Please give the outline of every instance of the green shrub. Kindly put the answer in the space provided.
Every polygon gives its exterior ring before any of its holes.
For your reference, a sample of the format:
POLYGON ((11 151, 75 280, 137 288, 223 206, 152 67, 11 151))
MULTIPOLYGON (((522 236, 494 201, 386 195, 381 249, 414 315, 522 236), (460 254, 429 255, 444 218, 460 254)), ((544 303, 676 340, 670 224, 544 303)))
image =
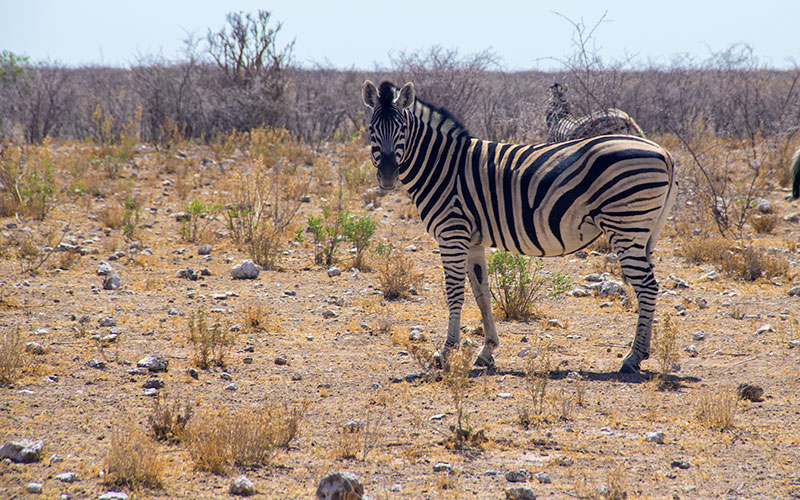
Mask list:
POLYGON ((367 214, 360 216, 350 215, 344 219, 342 227, 342 235, 352 243, 356 251, 353 263, 353 267, 360 269, 363 267, 363 259, 365 251, 369 248, 370 240, 377 228, 377 221, 367 214))
POLYGON ((490 255, 488 261, 488 271, 490 282, 490 291, 495 302, 500 311, 506 319, 526 319, 534 315, 534 306, 536 299, 546 293, 551 297, 555 297, 567 291, 571 285, 571 281, 565 273, 547 273, 543 271, 544 263, 540 258, 535 260, 525 256, 504 251, 497 251, 490 255))
POLYGON ((316 264, 324 264, 328 266, 332 265, 335 260, 335 254, 343 236, 343 228, 349 216, 347 211, 333 209, 327 205, 322 206, 322 217, 318 217, 311 215, 308 216, 308 227, 314 237, 314 256, 316 264))

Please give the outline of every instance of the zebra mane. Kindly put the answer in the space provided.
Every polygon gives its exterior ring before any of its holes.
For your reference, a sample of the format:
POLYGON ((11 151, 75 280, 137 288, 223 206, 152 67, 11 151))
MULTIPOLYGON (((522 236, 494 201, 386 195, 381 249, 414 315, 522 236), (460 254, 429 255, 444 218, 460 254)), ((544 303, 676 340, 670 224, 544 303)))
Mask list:
MULTIPOLYGON (((440 123, 449 123, 451 132, 455 135, 462 135, 472 137, 466 126, 451 113, 447 109, 433 105, 422 99, 416 96, 416 102, 413 113, 418 116, 425 114, 424 111, 427 110, 430 116, 438 115, 440 123)), ((395 96, 399 88, 389 81, 383 81, 379 88, 379 102, 381 106, 385 108, 392 105, 395 96)))

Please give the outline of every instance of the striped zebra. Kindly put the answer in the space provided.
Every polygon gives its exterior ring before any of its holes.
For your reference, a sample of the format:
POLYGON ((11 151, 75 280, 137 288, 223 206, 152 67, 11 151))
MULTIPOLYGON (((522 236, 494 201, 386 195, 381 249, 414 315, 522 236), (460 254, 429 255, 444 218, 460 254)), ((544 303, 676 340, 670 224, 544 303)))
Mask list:
POLYGON ((571 114, 569 103, 564 95, 568 87, 555 83, 548 88, 549 94, 546 115, 546 124, 548 132, 547 143, 560 142, 603 135, 625 134, 644 138, 645 134, 635 121, 625 112, 615 108, 594 112, 589 115, 576 118, 571 114))
POLYGON ((795 153, 792 159, 790 170, 790 174, 792 182, 792 199, 796 199, 800 198, 800 148, 795 153))
POLYGON ((465 293, 465 278, 468 274, 483 321, 485 341, 475 365, 493 367, 493 352, 499 344, 491 306, 484 247, 496 247, 533 256, 560 256, 582 249, 604 233, 619 258, 623 274, 637 293, 639 318, 634 342, 621 367, 622 372, 636 372, 648 355, 657 289, 650 255, 674 199, 676 190, 670 153, 648 140, 629 136, 606 136, 558 144, 522 145, 492 142, 471 137, 465 127, 444 110, 416 99, 413 83, 408 83, 399 90, 387 81, 378 87, 366 80, 362 90, 363 102, 373 110, 369 125, 372 162, 377 169, 377 181, 383 190, 395 189, 398 179, 410 194, 429 233, 438 241, 444 272, 449 319, 446 341, 437 358, 441 365, 449 349, 459 344, 461 312, 465 293))

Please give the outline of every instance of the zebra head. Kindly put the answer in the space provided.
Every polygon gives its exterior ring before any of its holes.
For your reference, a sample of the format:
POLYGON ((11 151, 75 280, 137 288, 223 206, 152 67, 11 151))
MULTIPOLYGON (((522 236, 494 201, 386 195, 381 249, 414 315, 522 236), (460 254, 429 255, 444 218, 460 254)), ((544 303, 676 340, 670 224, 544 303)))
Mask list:
POLYGON ((377 169, 377 178, 381 189, 390 190, 395 188, 399 174, 398 170, 405 153, 406 137, 408 124, 405 110, 413 105, 415 97, 414 87, 412 83, 406 83, 396 95, 394 85, 385 81, 378 88, 368 80, 363 83, 362 95, 365 105, 372 109, 373 113, 369 123, 372 163, 377 169))

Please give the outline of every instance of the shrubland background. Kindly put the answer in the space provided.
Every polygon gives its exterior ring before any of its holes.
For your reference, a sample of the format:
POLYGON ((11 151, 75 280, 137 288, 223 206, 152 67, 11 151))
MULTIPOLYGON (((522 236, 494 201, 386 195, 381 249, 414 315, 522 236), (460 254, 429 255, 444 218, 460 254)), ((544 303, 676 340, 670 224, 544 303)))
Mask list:
POLYGON ((224 27, 187 41, 182 54, 138 56, 130 68, 67 67, 6 52, 0 54, 0 396, 0 439, 43 438, 49 459, 25 466, 0 464, 0 490, 21 499, 29 480, 79 499, 115 488, 143 497, 218 498, 232 475, 245 471, 265 498, 308 498, 325 472, 336 469, 356 470, 377 498, 497 498, 508 485, 502 473, 523 468, 550 473, 553 483, 532 484, 555 498, 616 498, 678 495, 764 497, 800 496, 797 402, 800 335, 797 312, 800 213, 788 195, 789 158, 800 145, 800 66, 777 71, 757 60, 743 44, 698 61, 678 56, 670 65, 643 67, 605 60, 588 49, 592 30, 575 24, 575 53, 558 72, 506 72, 491 51, 468 55, 440 47, 395 57, 390 67, 368 71, 294 65, 291 42, 280 40, 280 25, 263 13, 230 15, 224 27), (625 378, 615 374, 636 322, 630 297, 566 297, 561 293, 593 272, 621 280, 618 266, 601 241, 586 256, 536 261, 497 259, 496 292, 536 295, 525 311, 499 303, 496 315, 523 319, 499 322, 498 373, 470 370, 472 347, 481 341, 479 314, 471 298, 464 307, 465 347, 445 375, 429 371, 428 356, 442 341, 447 321, 439 254, 405 194, 377 192, 364 129, 369 112, 361 101, 361 83, 365 80, 414 81, 419 98, 452 111, 477 137, 522 142, 543 142, 547 86, 565 82, 575 115, 613 106, 624 110, 676 158, 679 195, 656 251, 656 274, 661 284, 653 355, 641 377, 625 378), (172 363, 159 382, 133 365, 146 354, 159 353, 172 363), (266 268, 257 281, 231 280, 231 266, 248 257, 266 268), (735 389, 740 382, 764 386, 761 402, 738 402, 735 389), (121 289, 102 289, 98 267, 102 259, 121 277, 121 289), (61 471, 77 471, 75 484, 52 480, 61 471), (159 397, 145 396, 142 384, 158 387, 159 397), (661 430, 663 445, 644 436, 661 430))

